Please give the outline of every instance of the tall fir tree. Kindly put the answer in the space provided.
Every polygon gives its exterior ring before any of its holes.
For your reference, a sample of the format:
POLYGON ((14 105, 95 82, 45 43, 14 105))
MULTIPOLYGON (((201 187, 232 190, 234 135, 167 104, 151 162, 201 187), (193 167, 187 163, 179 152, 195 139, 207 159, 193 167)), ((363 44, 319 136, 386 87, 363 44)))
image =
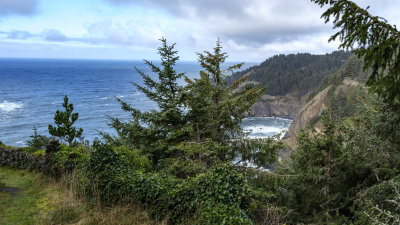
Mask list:
POLYGON ((245 138, 245 134, 240 126, 241 122, 244 117, 245 113, 250 111, 252 106, 266 90, 254 84, 245 84, 248 76, 244 76, 235 81, 231 85, 227 85, 226 79, 232 74, 235 69, 240 69, 243 63, 231 66, 226 69, 222 69, 224 63, 228 56, 222 49, 219 39, 213 52, 206 51, 198 54, 200 65, 204 69, 200 71, 200 78, 192 80, 185 78, 188 83, 186 88, 188 97, 185 102, 188 109, 187 117, 189 130, 191 131, 190 139, 199 143, 213 143, 210 152, 206 154, 223 163, 232 162, 233 160, 246 161, 250 161, 264 166, 268 162, 273 162, 276 158, 276 149, 281 145, 275 145, 269 140, 251 140, 245 138))
MULTIPOLYGON (((134 83, 132 84, 148 98, 156 103, 159 110, 154 109, 148 112, 143 112, 130 106, 129 104, 117 98, 117 100, 121 105, 122 109, 132 114, 132 120, 125 122, 117 118, 111 118, 111 126, 117 131, 118 135, 117 141, 125 145, 142 150, 145 154, 149 154, 155 164, 161 159, 169 156, 175 154, 174 149, 170 147, 176 144, 183 140, 185 133, 183 129, 185 122, 183 114, 182 99, 182 88, 177 82, 183 75, 183 73, 177 73, 174 67, 179 59, 178 52, 174 50, 175 44, 168 45, 166 39, 161 38, 162 46, 158 48, 158 52, 161 57, 161 68, 155 65, 151 61, 144 60, 153 73, 157 74, 157 80, 153 80, 149 75, 136 68, 143 80, 144 86, 134 83)), ((113 138, 109 135, 105 134, 105 138, 111 141, 113 138)))

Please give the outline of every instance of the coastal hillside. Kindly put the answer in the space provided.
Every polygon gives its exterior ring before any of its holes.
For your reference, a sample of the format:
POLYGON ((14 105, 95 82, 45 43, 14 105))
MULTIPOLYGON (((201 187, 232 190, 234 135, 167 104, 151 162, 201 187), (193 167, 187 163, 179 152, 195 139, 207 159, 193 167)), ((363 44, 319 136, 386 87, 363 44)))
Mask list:
MULTIPOLYGON (((351 56, 346 63, 346 66, 342 69, 331 75, 325 77, 320 86, 310 94, 304 106, 298 112, 285 136, 288 143, 295 143, 291 139, 294 135, 307 126, 311 126, 318 131, 322 128, 321 117, 324 110, 330 110, 332 115, 337 119, 345 120, 353 115, 356 111, 357 99, 364 94, 368 92, 364 85, 369 74, 363 70, 363 61, 355 56, 351 56)), ((292 144, 291 147, 295 147, 292 144)))
POLYGON ((270 58, 265 61, 258 66, 254 66, 231 76, 229 82, 232 82, 245 75, 249 75, 248 82, 256 82, 268 88, 262 97, 252 108, 251 116, 273 116, 294 118, 299 110, 307 100, 309 94, 319 87, 324 78, 337 71, 344 66, 351 53, 343 51, 336 51, 329 54, 321 55, 314 55, 307 53, 283 55, 277 55, 270 58))

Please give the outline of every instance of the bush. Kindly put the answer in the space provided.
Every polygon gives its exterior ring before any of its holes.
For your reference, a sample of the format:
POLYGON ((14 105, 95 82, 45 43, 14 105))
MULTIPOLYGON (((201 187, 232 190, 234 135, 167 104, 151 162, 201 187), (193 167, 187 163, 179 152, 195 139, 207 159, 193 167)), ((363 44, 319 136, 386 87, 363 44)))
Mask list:
POLYGON ((151 169, 151 161, 146 157, 140 154, 141 153, 137 150, 133 150, 128 148, 124 146, 120 146, 116 147, 113 147, 113 150, 117 153, 118 153, 121 158, 122 161, 126 163, 128 167, 135 171, 139 171, 143 172, 148 171, 151 169))
POLYGON ((95 151, 91 154, 88 166, 88 172, 89 180, 94 181, 98 189, 101 200, 103 202, 113 203, 121 199, 123 194, 127 194, 121 192, 123 187, 127 186, 127 176, 130 172, 130 168, 126 162, 122 160, 120 156, 111 146, 103 144, 96 144, 95 147, 95 151))
POLYGON ((241 207, 235 206, 236 205, 231 206, 224 204, 218 204, 214 205, 210 205, 206 207, 205 208, 202 212, 201 220, 199 222, 200 224, 209 225, 215 224, 226 225, 235 225, 254 224, 253 222, 248 216, 245 211, 240 208, 241 207))
POLYGON ((59 147, 59 151, 55 152, 53 156, 54 164, 55 168, 59 170, 61 173, 71 171, 74 169, 78 167, 82 167, 86 166, 89 159, 88 152, 88 148, 81 146, 74 147, 68 146, 64 144, 60 144, 59 147))
POLYGON ((244 209, 250 209, 250 193, 243 176, 232 169, 231 165, 225 165, 216 168, 206 173, 184 181, 168 192, 167 196, 164 196, 161 203, 156 210, 156 215, 159 219, 168 218, 170 224, 179 224, 188 219, 193 219, 198 216, 197 220, 201 222, 206 215, 208 221, 219 221, 217 225, 223 222, 222 214, 228 217, 230 222, 243 220, 248 217, 244 209), (210 208, 217 205, 226 205, 214 214, 210 212, 210 208))

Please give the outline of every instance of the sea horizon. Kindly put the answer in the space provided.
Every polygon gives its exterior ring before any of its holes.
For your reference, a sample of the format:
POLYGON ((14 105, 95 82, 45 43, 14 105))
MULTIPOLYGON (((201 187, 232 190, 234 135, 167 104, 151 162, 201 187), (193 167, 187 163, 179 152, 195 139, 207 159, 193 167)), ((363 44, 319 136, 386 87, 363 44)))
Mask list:
MULTIPOLYGON (((110 116, 126 120, 130 120, 130 115, 122 110, 119 104, 115 99, 115 96, 127 102, 136 108, 146 111, 156 108, 155 103, 150 101, 131 84, 131 82, 142 84, 141 78, 136 71, 135 67, 154 77, 142 60, 110 60, 48 59, 10 58, 5 61, 3 57, 0 61, 0 77, 3 81, 0 85, 0 140, 5 144, 17 147, 22 147, 32 134, 35 126, 39 134, 49 136, 47 129, 48 124, 54 124, 54 115, 57 109, 62 110, 62 102, 65 94, 69 97, 69 101, 74 105, 74 111, 80 114, 75 126, 84 129, 84 138, 90 141, 99 136, 99 131, 113 133, 113 129, 108 126, 110 116)), ((252 129, 255 137, 269 136, 288 128, 290 123, 283 119, 276 118, 274 119, 259 119, 257 124, 250 120, 245 120, 241 127, 245 129, 252 129)), ((201 68, 198 62, 190 62, 182 61, 175 66, 177 72, 185 72, 188 77, 192 79, 197 77, 201 68)), ((257 64, 247 64, 244 69, 257 64)), ((177 82, 185 86, 183 79, 177 82)), ((226 63, 226 67, 234 63, 226 63)))

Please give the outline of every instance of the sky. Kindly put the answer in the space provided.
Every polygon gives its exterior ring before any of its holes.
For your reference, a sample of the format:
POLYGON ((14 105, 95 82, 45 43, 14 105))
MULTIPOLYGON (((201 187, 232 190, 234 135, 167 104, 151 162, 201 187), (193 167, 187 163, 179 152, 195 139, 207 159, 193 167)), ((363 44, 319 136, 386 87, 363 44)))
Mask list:
MULTIPOLYGON (((158 60, 157 49, 160 45, 160 38, 165 37, 170 44, 175 43, 181 60, 193 61, 197 60, 197 53, 212 49, 218 39, 222 42, 223 50, 229 54, 228 61, 260 62, 276 54, 303 53, 323 54, 337 50, 338 42, 327 43, 329 38, 334 32, 331 24, 326 24, 320 17, 324 10, 309 0, 0 0, 0 58, 59 58, 136 60, 141 59, 158 60)), ((371 14, 386 18, 390 24, 400 26, 400 0, 355 0, 358 5, 365 7, 369 6, 371 14)))

